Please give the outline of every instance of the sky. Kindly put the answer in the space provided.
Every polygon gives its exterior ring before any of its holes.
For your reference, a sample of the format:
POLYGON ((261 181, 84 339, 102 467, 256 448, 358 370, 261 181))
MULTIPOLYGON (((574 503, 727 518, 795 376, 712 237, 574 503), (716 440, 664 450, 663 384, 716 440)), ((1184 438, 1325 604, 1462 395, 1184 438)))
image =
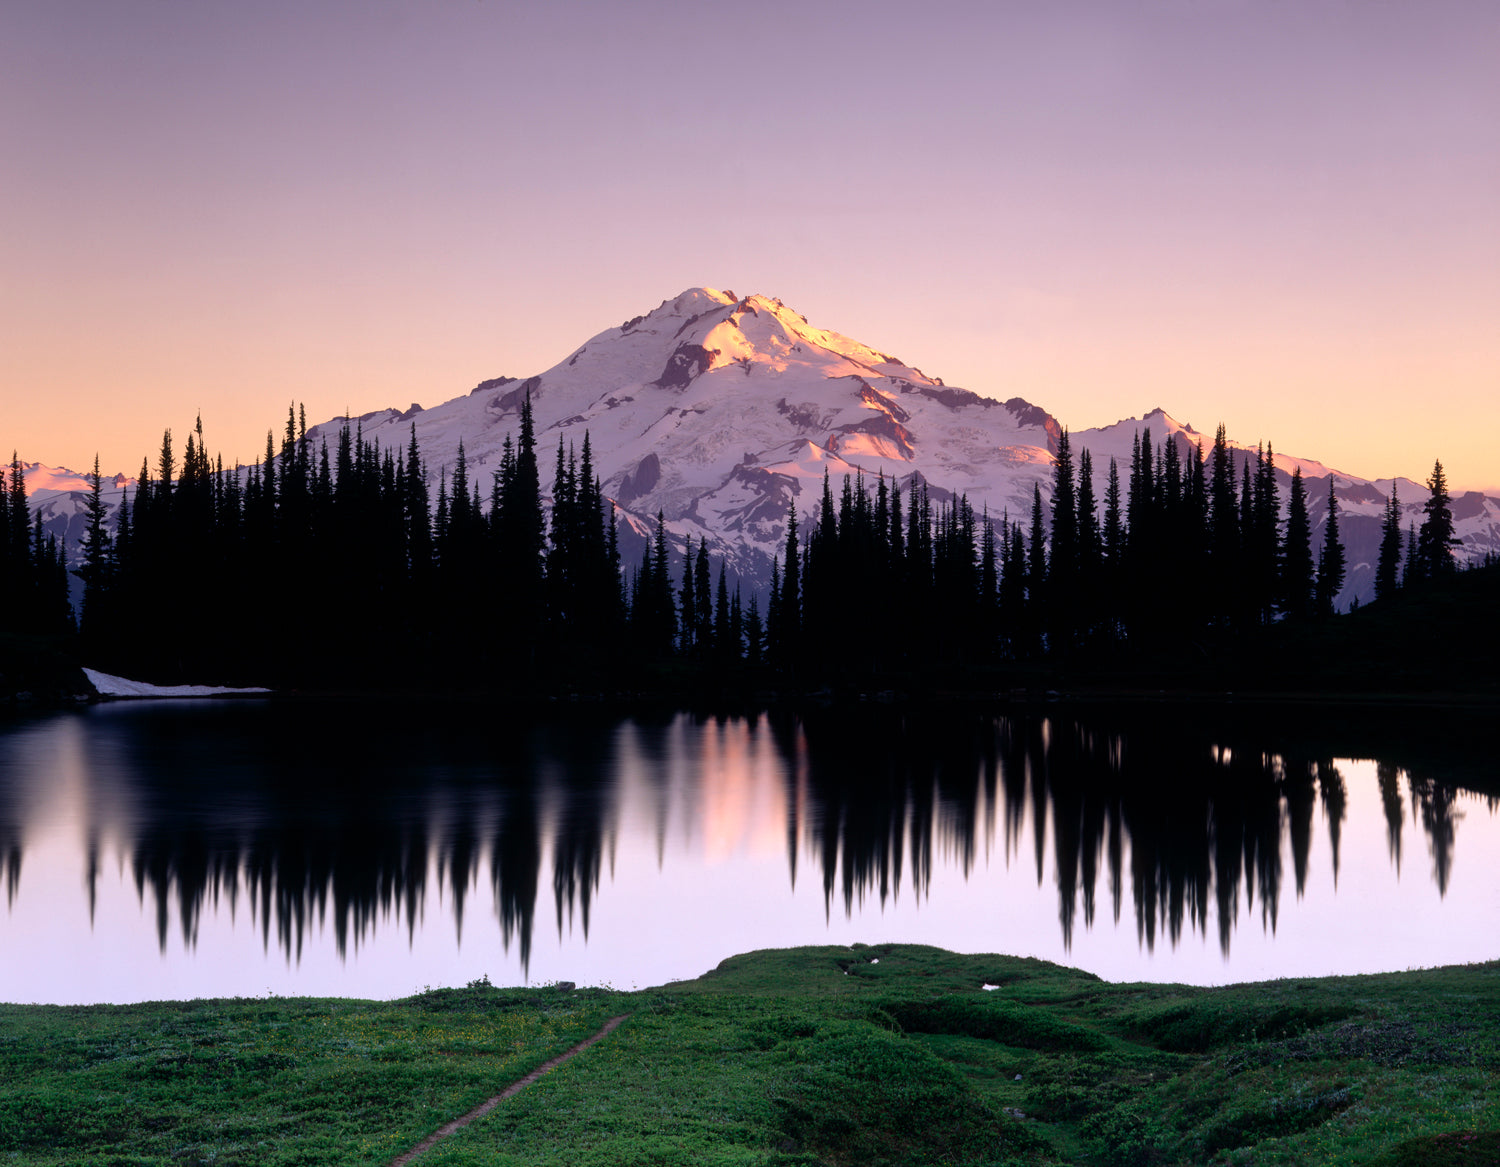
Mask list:
POLYGON ((9 0, 0 11, 0 440, 27 461, 132 474, 172 427, 179 445, 201 413, 210 451, 249 463, 298 401, 311 421, 457 397, 488 377, 542 373, 591 336, 696 285, 778 297, 808 317, 955 384, 1003 399, 1021 396, 1079 430, 1162 407, 1179 420, 1368 477, 1425 478, 1441 457, 1451 489, 1500 489, 1500 6, 1489 0, 1119 0, 1079 2, 646 2, 9 0))

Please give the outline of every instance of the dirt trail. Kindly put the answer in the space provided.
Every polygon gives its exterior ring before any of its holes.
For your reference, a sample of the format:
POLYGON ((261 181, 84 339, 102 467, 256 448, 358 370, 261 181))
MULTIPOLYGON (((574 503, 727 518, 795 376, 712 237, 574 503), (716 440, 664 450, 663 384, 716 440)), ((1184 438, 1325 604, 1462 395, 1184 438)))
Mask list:
POLYGON ((599 1031, 552 1059, 462 1116, 446 1124, 411 1149, 392 1160, 388 1167, 403 1167, 430 1149, 440 1141, 487 1114, 503 1101, 509 1098, 607 1036, 628 1018, 630 1013, 610 1018, 599 1031))

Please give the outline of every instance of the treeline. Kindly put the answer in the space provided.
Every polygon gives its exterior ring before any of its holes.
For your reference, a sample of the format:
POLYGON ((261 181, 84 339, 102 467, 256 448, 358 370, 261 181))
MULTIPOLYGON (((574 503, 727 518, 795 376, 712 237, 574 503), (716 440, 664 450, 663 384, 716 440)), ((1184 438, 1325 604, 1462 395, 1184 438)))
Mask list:
MULTIPOLYGON (((748 595, 701 541, 674 552, 660 514, 639 562, 622 569, 613 504, 603 496, 587 434, 580 450, 559 441, 551 474, 551 515, 545 509, 530 400, 496 470, 482 478, 459 447, 455 466, 439 468, 436 504, 414 429, 405 448, 383 448, 348 423, 314 450, 301 411, 290 409, 279 448, 270 434, 263 462, 245 469, 209 459, 200 420, 178 460, 168 430, 154 468, 147 461, 109 528, 96 461, 86 512, 79 633, 81 658, 104 670, 155 681, 404 689, 648 688, 705 675, 767 684, 876 681, 882 674, 954 675, 1015 665, 1128 667, 1146 658, 1209 656, 1239 648, 1260 627, 1330 618, 1346 572, 1333 479, 1329 477, 1327 522, 1315 547, 1301 470, 1293 473, 1284 519, 1269 447, 1234 465, 1221 426, 1209 451, 1140 433, 1123 476, 1112 458, 1098 498, 1090 451, 1075 456, 1066 430, 1059 441, 1050 509, 1035 488, 1029 516, 978 514, 964 496, 935 502, 925 481, 845 479, 837 495, 826 476, 817 518, 803 531, 793 506, 768 593, 748 595)), ((27 611, 26 627, 64 631, 71 625, 61 553, 28 512, 17 461, 4 500, 5 612, 27 611)), ((1393 490, 1376 578, 1379 594, 1453 571, 1453 522, 1441 463, 1435 467, 1422 526, 1403 533, 1393 490)))
MULTIPOLYGON (((826 478, 817 524, 801 541, 792 516, 784 558, 776 565, 770 616, 772 661, 784 669, 826 673, 849 665, 957 668, 1020 662, 1122 664, 1176 652, 1186 659, 1239 645, 1272 622, 1310 622, 1331 617, 1347 574, 1333 478, 1328 478, 1327 520, 1316 546, 1300 467, 1293 472, 1284 521, 1271 448, 1258 449, 1235 469, 1222 425, 1210 450, 1153 441, 1148 428, 1135 438, 1125 481, 1111 458, 1102 499, 1096 495, 1091 453, 1083 449, 1075 462, 1068 432, 1060 436, 1050 509, 1036 486, 1028 516, 978 514, 963 496, 934 507, 926 484, 914 478, 904 500, 894 484, 845 480, 838 503, 826 478), (834 646, 837 664, 820 664, 834 646)), ((1395 491, 1388 505, 1377 587, 1381 594, 1455 570, 1453 521, 1441 463, 1434 468, 1424 523, 1403 542, 1395 491)))
POLYGON ((144 463, 135 490, 123 500, 113 533, 106 529, 96 476, 80 575, 84 583, 79 625, 84 655, 104 669, 155 680, 423 689, 556 678, 559 663, 619 626, 622 595, 615 547, 588 449, 560 452, 550 529, 543 509, 530 403, 522 412, 519 442, 507 441, 501 465, 485 483, 472 473, 462 448, 434 503, 414 429, 405 449, 383 448, 346 422, 333 445, 312 446, 301 411, 290 411, 279 451, 269 436, 264 462, 246 469, 209 462, 200 421, 177 464, 169 430, 154 468, 144 463))
POLYGON ((0 476, 0 634, 49 637, 66 636, 74 630, 73 616, 68 601, 68 573, 64 552, 54 535, 44 532, 40 513, 32 514, 26 497, 23 466, 14 451, 9 467, 0 476))

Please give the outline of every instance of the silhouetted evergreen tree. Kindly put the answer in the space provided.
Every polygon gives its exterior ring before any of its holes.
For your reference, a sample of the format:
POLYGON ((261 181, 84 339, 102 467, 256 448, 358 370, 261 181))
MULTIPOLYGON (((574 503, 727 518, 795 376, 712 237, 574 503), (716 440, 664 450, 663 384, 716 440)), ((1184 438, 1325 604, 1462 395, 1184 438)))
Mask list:
POLYGON ((697 647, 699 638, 698 624, 699 610, 695 590, 695 575, 693 570, 692 539, 690 534, 684 541, 684 557, 677 606, 679 621, 677 646, 683 655, 693 654, 697 647))
POLYGON ((1077 500, 1074 479, 1074 467, 1068 430, 1064 428, 1059 437, 1054 476, 1047 583, 1047 621, 1052 651, 1067 651, 1073 645, 1077 624, 1078 581, 1079 570, 1077 500))
MULTIPOLYGON (((25 492, 24 467, 14 450, 9 467, 0 474, 0 634, 64 636, 74 631, 68 596, 68 573, 62 552, 55 537, 44 534, 40 512, 33 515, 25 492)), ((0 651, 0 674, 8 674, 6 681, 18 680, 0 651)))
POLYGON ((1393 480, 1390 494, 1385 505, 1382 523, 1382 536, 1378 556, 1375 580, 1375 590, 1377 599, 1385 598, 1394 594, 1399 586, 1399 568, 1401 556, 1401 544, 1400 515, 1397 486, 1393 480))
POLYGON ((500 513, 494 525, 494 552, 497 564, 504 564, 504 571, 496 577, 508 639, 502 647, 508 657, 513 676, 518 681, 536 668, 541 631, 546 619, 544 588, 545 518, 542 504, 533 415, 529 391, 523 399, 515 457, 499 487, 500 513))
POLYGON ((97 643, 101 649, 108 649, 109 618, 108 614, 114 570, 113 543, 111 535, 105 526, 106 508, 102 500, 102 484, 97 453, 89 479, 89 493, 83 506, 87 524, 83 545, 83 561, 75 573, 84 583, 81 611, 81 629, 86 645, 97 643))
POLYGON ((779 582, 778 598, 776 603, 777 627, 771 647, 774 662, 777 666, 794 671, 799 653, 801 630, 801 594, 800 549, 795 503, 789 504, 785 549, 785 562, 779 582))
POLYGON ((1435 463, 1432 475, 1427 480, 1430 496, 1423 505, 1424 517, 1418 533, 1414 566, 1422 579, 1440 578, 1457 570, 1452 550, 1460 545, 1460 540, 1455 536, 1450 497, 1447 488, 1445 474, 1440 460, 1435 463))
POLYGON ((1256 470, 1253 481, 1253 501, 1246 559, 1252 589, 1251 604, 1253 618, 1262 625, 1271 621, 1278 607, 1279 599, 1279 569, 1281 550, 1278 488, 1276 484, 1273 447, 1268 442, 1263 453, 1257 449, 1256 470))
POLYGON ((1126 534, 1117 461, 1112 457, 1109 465, 1105 498, 1105 510, 1101 534, 1102 552, 1100 588, 1106 639, 1113 642, 1122 634, 1125 611, 1121 596, 1125 566, 1126 534))
POLYGON ((700 540, 696 558, 690 563, 684 558, 684 576, 688 576, 690 566, 693 579, 693 597, 695 608, 696 647, 700 658, 706 660, 714 656, 715 650, 714 601, 706 538, 700 540))
POLYGON ((1097 639, 1100 624, 1103 619, 1103 589, 1104 552, 1093 482, 1093 464, 1091 452, 1085 449, 1080 452, 1076 507, 1078 578, 1075 602, 1078 612, 1079 626, 1084 629, 1087 640, 1093 641, 1097 639))
POLYGON ((654 534, 643 550, 642 562, 632 597, 631 620, 638 649, 647 660, 660 661, 671 655, 676 634, 677 616, 671 590, 664 514, 658 511, 654 534))
POLYGON ((715 596, 713 648, 715 660, 722 664, 740 657, 742 632, 740 625, 738 591, 731 602, 726 575, 726 563, 720 559, 715 596))
POLYGON ((43 635, 64 637, 76 630, 69 597, 69 575, 64 554, 55 535, 44 534, 41 513, 37 512, 34 519, 32 535, 30 605, 24 615, 24 626, 43 635))
POLYGON ((1045 611, 1048 558, 1046 544, 1044 511, 1039 485, 1034 485, 1029 534, 1027 546, 1027 575, 1028 605, 1037 621, 1041 621, 1045 611))
POLYGON ((1323 545, 1319 561, 1316 585, 1316 604, 1319 615, 1330 616, 1335 613, 1337 597, 1343 586, 1345 575, 1345 554, 1338 535, 1337 502, 1333 476, 1329 473, 1328 508, 1323 545))
MULTIPOLYGON (((413 601, 420 604, 430 597, 430 577, 433 553, 432 546, 431 513, 426 474, 413 421, 403 469, 404 473, 402 499, 405 523, 404 543, 411 575, 413 601)), ((324 484, 328 479, 326 445, 319 475, 319 495, 328 490, 324 484)))
POLYGON ((1126 506, 1125 550, 1120 581, 1127 639, 1135 639, 1157 626, 1162 609, 1170 603, 1160 585, 1163 574, 1170 574, 1166 566, 1168 541, 1157 505, 1158 499, 1153 448, 1149 426, 1133 437, 1126 506))
POLYGON ((1217 429, 1210 462, 1209 479, 1209 549, 1212 574, 1211 587, 1215 608, 1219 614, 1216 623, 1224 624, 1230 610, 1229 599, 1235 594, 1240 556, 1240 538, 1238 506, 1231 458, 1228 449, 1225 427, 1221 424, 1217 429))
POLYGON ((1003 633, 1000 615, 1000 552, 994 524, 985 509, 979 524, 980 536, 978 610, 976 629, 978 644, 974 656, 979 663, 990 664, 997 658, 1003 633))
POLYGON ((1314 576, 1311 543, 1311 527, 1301 469, 1298 465, 1294 470, 1289 494, 1288 515, 1282 558, 1281 588, 1283 609, 1288 616, 1301 619, 1311 615, 1314 609, 1314 576))
POLYGON ((17 452, 13 450, 0 513, 0 632, 18 630, 25 626, 25 616, 32 597, 34 568, 31 546, 31 518, 24 485, 24 470, 17 452))

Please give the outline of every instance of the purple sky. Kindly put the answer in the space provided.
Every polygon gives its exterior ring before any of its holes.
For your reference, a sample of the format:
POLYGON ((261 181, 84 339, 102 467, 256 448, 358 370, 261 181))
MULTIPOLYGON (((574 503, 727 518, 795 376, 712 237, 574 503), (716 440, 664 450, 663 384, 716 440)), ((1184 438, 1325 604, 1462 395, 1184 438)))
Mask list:
POLYGON ((1425 476, 1440 455, 1454 487, 1500 487, 1500 4, 1452 2, 877 3, 331 3, 15 0, 0 12, 0 442, 27 460, 134 472, 168 425, 184 436, 201 409, 211 450, 251 461, 295 398, 313 419, 454 397, 488 376, 540 373, 588 337, 696 284, 777 296, 809 317, 962 386, 1000 397, 1023 396, 1080 429, 1162 406, 1181 420, 1369 476, 1425 476))

